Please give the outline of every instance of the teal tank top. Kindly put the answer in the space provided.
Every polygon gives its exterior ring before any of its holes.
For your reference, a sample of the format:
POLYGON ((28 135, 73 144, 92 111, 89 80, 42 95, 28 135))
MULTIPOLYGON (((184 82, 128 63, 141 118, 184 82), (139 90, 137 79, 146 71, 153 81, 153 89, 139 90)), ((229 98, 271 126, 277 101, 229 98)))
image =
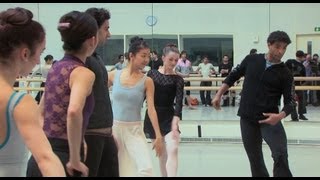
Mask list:
POLYGON ((13 111, 15 107, 19 102, 25 94, 26 93, 22 93, 14 92, 10 97, 9 101, 6 108, 6 109, 7 131, 5 140, 4 141, 0 146, 0 167, 1 169, 1 165, 18 163, 16 164, 26 163, 28 159, 29 153, 29 151, 26 146, 18 130, 15 122, 13 118, 13 111))
POLYGON ((120 121, 129 122, 140 121, 142 120, 141 115, 141 110, 145 97, 145 87, 144 85, 147 77, 145 74, 134 86, 130 87, 125 87, 121 85, 120 79, 120 75, 122 72, 122 70, 116 70, 112 90, 112 106, 114 119, 120 121))

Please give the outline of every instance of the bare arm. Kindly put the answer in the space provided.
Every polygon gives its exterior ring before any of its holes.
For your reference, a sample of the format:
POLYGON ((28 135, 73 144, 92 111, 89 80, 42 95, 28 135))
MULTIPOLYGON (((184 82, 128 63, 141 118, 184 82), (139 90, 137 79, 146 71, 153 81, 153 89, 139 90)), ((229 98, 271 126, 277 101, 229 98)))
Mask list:
MULTIPOLYGON (((67 117, 67 130, 69 146, 70 156, 69 162, 70 164, 70 169, 75 169, 82 172, 86 177, 87 173, 87 169, 81 161, 80 155, 81 143, 82 139, 83 119, 83 109, 86 101, 86 97, 91 94, 93 84, 95 79, 94 73, 88 69, 84 67, 76 67, 70 75, 70 80, 69 84, 71 91, 70 96, 70 100, 68 108, 67 117)), ((70 171, 68 171, 71 175, 70 171)))
POLYGON ((107 81, 109 89, 113 84, 114 78, 116 71, 115 69, 114 71, 108 72, 108 81, 107 81))
POLYGON ((225 83, 223 83, 214 97, 212 101, 212 103, 213 107, 217 110, 220 110, 221 109, 220 105, 220 101, 223 94, 229 89, 229 85, 228 85, 225 83))
POLYGON ((116 69, 115 66, 111 68, 110 71, 114 71, 116 69))
POLYGON ((200 63, 196 70, 197 73, 201 74, 201 72, 199 71, 201 68, 200 63))
POLYGON ((180 72, 180 67, 178 66, 176 66, 175 70, 176 74, 184 78, 190 76, 188 75, 184 74, 180 72))
POLYGON ((188 75, 186 75, 180 72, 176 71, 176 74, 184 78, 184 77, 188 77, 188 75))
POLYGON ((114 71, 115 69, 119 69, 119 67, 117 66, 121 65, 120 62, 117 62, 110 70, 110 71, 114 71))
POLYGON ((43 176, 65 176, 65 171, 63 166, 61 162, 57 156, 53 152, 50 144, 38 120, 39 115, 38 106, 34 100, 30 95, 26 95, 19 103, 14 110, 14 118, 18 129, 26 145, 31 152, 36 161, 41 172, 43 176))
POLYGON ((171 126, 171 130, 174 131, 178 131, 179 129, 179 123, 182 116, 183 99, 184 93, 184 82, 183 78, 179 77, 178 81, 176 83, 176 95, 175 100, 176 98, 176 104, 175 104, 173 120, 171 126))
POLYGON ((43 127, 44 121, 44 107, 45 101, 44 103, 45 99, 44 101, 45 92, 44 92, 39 103, 38 110, 39 108, 39 122, 41 127, 43 127))
POLYGON ((216 74, 216 72, 213 65, 211 63, 211 69, 210 67, 211 71, 211 74, 216 74))
POLYGON ((154 105, 154 89, 155 91, 153 80, 149 77, 148 76, 145 83, 146 91, 146 98, 147 102, 148 116, 150 117, 151 123, 155 132, 156 139, 155 139, 154 143, 154 147, 156 151, 157 156, 160 156, 163 144, 162 143, 162 137, 159 126, 157 114, 154 105))

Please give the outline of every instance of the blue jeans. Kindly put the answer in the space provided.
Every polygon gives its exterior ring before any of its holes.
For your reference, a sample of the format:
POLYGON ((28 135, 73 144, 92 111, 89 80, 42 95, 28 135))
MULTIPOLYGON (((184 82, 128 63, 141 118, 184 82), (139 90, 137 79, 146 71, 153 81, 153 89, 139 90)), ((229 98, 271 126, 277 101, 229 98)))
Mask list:
POLYGON ((266 167, 263 156, 262 147, 262 140, 265 140, 271 151, 274 163, 273 170, 273 177, 292 177, 291 170, 290 172, 288 161, 287 143, 287 139, 286 134, 281 121, 274 125, 264 124, 260 124, 255 120, 245 118, 241 118, 240 121, 241 132, 243 144, 250 162, 252 177, 270 177, 266 167))

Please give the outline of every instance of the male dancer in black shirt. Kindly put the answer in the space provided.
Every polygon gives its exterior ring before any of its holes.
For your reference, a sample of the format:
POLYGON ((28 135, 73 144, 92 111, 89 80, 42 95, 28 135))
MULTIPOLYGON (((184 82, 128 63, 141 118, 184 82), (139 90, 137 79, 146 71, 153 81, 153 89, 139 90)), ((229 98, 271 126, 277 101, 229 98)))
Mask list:
POLYGON ((277 177, 281 176, 288 177, 292 176, 289 166, 288 160, 287 141, 286 133, 282 124, 281 120, 291 113, 295 103, 292 96, 293 90, 293 78, 292 74, 285 64, 281 60, 285 52, 287 47, 291 42, 289 36, 284 31, 275 31, 270 34, 267 40, 267 44, 269 49, 268 53, 264 54, 260 54, 248 55, 237 67, 233 69, 223 82, 221 87, 212 101, 213 107, 218 110, 220 109, 220 101, 223 94, 238 80, 244 76, 242 95, 238 112, 238 116, 240 116, 240 125, 243 144, 250 162, 252 176, 268 177, 269 175, 264 160, 262 150, 262 141, 265 140, 271 150, 274 163, 273 170, 273 176, 277 177), (278 103, 283 94, 284 106, 279 113, 278 103))
MULTIPOLYGON (((85 162, 89 169, 89 177, 119 177, 118 150, 114 139, 112 135, 113 116, 108 86, 108 74, 105 66, 100 56, 95 52, 92 56, 87 59, 86 64, 95 74, 96 79, 92 88, 95 100, 95 105, 93 113, 90 118, 89 124, 85 135, 85 139, 87 146, 87 154, 85 162)), ((109 26, 110 12, 102 8, 88 8, 85 13, 91 14, 96 20, 99 27, 98 34, 98 40, 100 45, 104 43, 109 36, 110 38, 109 26)))

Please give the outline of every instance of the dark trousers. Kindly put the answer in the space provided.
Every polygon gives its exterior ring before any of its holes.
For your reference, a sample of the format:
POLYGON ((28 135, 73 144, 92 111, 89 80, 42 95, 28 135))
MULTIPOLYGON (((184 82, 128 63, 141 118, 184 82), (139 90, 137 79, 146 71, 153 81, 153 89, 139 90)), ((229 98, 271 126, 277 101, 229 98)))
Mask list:
MULTIPOLYGON (((209 90, 205 91, 200 91, 200 96, 202 104, 207 105, 211 105, 211 91, 209 90), (205 94, 207 95, 204 95, 205 94)), ((212 86, 212 81, 201 81, 200 86, 212 86)))
MULTIPOLYGON (((191 86, 191 85, 190 81, 185 81, 184 84, 185 87, 190 86, 191 86)), ((185 105, 188 105, 189 104, 188 101, 187 97, 185 97, 184 100, 185 105)), ((187 96, 190 96, 190 90, 187 90, 185 91, 187 96)))
POLYGON ((14 85, 12 86, 15 87, 19 87, 19 81, 15 81, 14 85))
MULTIPOLYGON (((67 177, 70 177, 66 170, 66 165, 69 161, 69 150, 68 141, 66 140, 55 138, 48 138, 49 141, 52 147, 53 151, 58 157, 62 163, 64 167, 67 177)), ((40 170, 33 156, 31 156, 28 162, 27 171, 27 177, 42 177, 41 171, 40 170)), ((84 157, 83 144, 81 144, 81 158, 83 162, 84 157)), ((72 177, 79 177, 82 175, 78 173, 80 172, 74 172, 74 176, 72 177)))
MULTIPOLYGON (((185 87, 191 86, 191 85, 190 81, 185 81, 184 84, 185 87)), ((190 95, 190 90, 186 90, 186 95, 190 95)))
MULTIPOLYGON (((19 81, 17 81, 15 82, 13 87, 19 87, 19 81)), ((18 92, 18 91, 17 90, 17 92, 18 92)))
POLYGON ((251 171, 253 177, 270 177, 266 167, 263 156, 262 145, 263 139, 267 144, 271 151, 274 163, 273 170, 273 177, 293 177, 289 168, 287 146, 287 139, 285 131, 281 122, 280 122, 275 125, 264 124, 260 124, 252 119, 242 118, 241 117, 240 122, 241 132, 243 144, 248 157, 250 163, 251 171))
MULTIPOLYGON (((35 99, 39 105, 43 92, 44 91, 39 91, 36 96, 35 99)), ((45 87, 45 82, 42 82, 40 86, 41 87, 45 87)))
MULTIPOLYGON (((309 90, 308 103, 313 105, 315 106, 319 106, 320 102, 320 91, 318 90, 309 90)), ((319 86, 320 84, 320 82, 316 81, 311 81, 311 83, 310 84, 306 84, 308 85, 319 86)))
POLYGON ((101 135, 93 135, 89 134, 91 135, 85 135, 85 139, 87 144, 87 157, 85 163, 89 169, 89 177, 119 177, 118 151, 115 140, 114 139, 112 135, 111 136, 101 135))
POLYGON ((298 114, 301 115, 305 114, 306 112, 306 102, 305 98, 304 91, 295 91, 296 94, 298 98, 297 100, 298 102, 298 113, 295 105, 293 108, 293 111, 291 113, 291 118, 294 119, 298 119, 298 114))

